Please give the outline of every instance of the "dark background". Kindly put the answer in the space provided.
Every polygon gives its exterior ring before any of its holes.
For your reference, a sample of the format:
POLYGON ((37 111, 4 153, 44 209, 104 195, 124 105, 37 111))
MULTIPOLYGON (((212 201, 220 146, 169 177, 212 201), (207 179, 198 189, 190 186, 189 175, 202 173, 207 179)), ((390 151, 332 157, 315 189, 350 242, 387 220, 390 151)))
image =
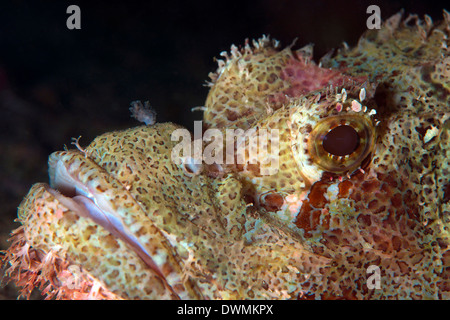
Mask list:
MULTIPOLYGON (((441 20, 443 5, 426 1, 312 1, 277 0, 252 1, 66 1, 11 1, 0 3, 0 250, 7 247, 7 238, 16 214, 16 209, 33 182, 47 181, 47 156, 52 152, 70 146, 71 138, 82 135, 80 142, 84 147, 96 136, 104 132, 139 125, 131 116, 128 109, 131 100, 148 100, 158 113, 157 122, 172 121, 193 129, 193 119, 201 119, 202 113, 189 111, 193 107, 203 105, 207 94, 207 88, 203 86, 210 72, 217 68, 213 58, 233 44, 240 45, 247 38, 258 38, 265 34, 281 41, 282 46, 287 46, 298 36, 297 47, 315 42, 315 60, 345 41, 351 46, 356 44, 358 37, 366 30, 367 8, 370 4, 378 4, 383 20, 404 8, 406 13, 428 14, 435 20, 441 20), (81 7, 81 30, 69 30, 66 26, 66 9, 71 3, 81 7)), ((15 298, 15 292, 9 287, 0 291, 0 298, 15 298)))

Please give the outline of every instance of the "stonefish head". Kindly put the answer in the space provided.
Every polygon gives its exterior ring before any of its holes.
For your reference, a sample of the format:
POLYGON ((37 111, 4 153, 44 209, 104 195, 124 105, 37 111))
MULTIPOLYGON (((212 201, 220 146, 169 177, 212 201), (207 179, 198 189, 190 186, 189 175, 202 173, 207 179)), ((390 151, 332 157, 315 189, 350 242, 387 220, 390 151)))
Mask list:
POLYGON ((325 56, 318 65, 312 61, 311 46, 294 51, 291 46, 280 51, 278 42, 265 37, 222 54, 218 70, 211 74, 210 91, 205 103, 202 141, 191 141, 210 159, 197 162, 186 154, 180 162, 173 161, 173 151, 178 150, 179 142, 173 139, 173 132, 184 129, 171 123, 153 124, 105 134, 96 138, 87 148, 53 153, 49 159, 50 185, 39 183, 33 186, 19 208, 20 228, 13 232, 10 246, 4 257, 5 277, 22 287, 22 294, 27 295, 37 286, 49 297, 124 299, 158 298, 215 299, 286 299, 450 299, 450 213, 449 152, 450 57, 449 53, 450 15, 444 10, 444 21, 435 25, 427 15, 423 21, 412 15, 404 19, 400 13, 392 17, 380 29, 367 32, 353 49, 345 48, 325 56))

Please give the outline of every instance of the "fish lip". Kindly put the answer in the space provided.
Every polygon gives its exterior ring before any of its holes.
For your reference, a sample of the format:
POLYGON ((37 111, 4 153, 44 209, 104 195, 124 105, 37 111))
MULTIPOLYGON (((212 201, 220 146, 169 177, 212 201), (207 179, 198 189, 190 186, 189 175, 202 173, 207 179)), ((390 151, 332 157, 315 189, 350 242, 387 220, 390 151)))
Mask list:
MULTIPOLYGON (((99 201, 98 197, 102 196, 84 184, 75 176, 69 173, 68 166, 72 165, 65 162, 62 156, 68 152, 55 152, 49 156, 49 170, 50 186, 46 186, 47 191, 51 194, 64 205, 80 217, 91 219, 97 224, 104 228, 114 236, 122 240, 143 260, 145 264, 163 280, 171 290, 172 290, 161 270, 153 259, 152 256, 139 241, 125 226, 123 222, 107 209, 102 206, 102 203, 108 203, 108 201, 99 201)), ((124 188, 124 192, 127 192, 124 188)))

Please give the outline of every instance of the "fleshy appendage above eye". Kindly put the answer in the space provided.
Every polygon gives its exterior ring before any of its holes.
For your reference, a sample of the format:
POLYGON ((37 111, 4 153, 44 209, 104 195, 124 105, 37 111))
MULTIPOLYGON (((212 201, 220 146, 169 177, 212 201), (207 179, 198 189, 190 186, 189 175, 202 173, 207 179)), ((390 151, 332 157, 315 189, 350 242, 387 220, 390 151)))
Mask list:
POLYGON ((314 163, 324 170, 333 173, 343 173, 357 169, 363 161, 372 151, 374 147, 376 135, 375 128, 371 120, 363 116, 355 115, 341 115, 337 116, 330 116, 320 121, 313 129, 309 135, 308 142, 308 150, 314 163))

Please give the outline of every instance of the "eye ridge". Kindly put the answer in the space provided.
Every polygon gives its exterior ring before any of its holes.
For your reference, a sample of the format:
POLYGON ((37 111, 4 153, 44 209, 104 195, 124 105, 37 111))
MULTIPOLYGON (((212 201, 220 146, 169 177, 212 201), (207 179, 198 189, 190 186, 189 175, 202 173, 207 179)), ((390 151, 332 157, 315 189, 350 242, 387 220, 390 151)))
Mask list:
POLYGON ((329 154, 337 156, 345 156, 350 155, 357 150, 360 144, 360 137, 358 133, 352 126, 348 125, 340 125, 330 130, 323 138, 322 141, 322 146, 329 154))

